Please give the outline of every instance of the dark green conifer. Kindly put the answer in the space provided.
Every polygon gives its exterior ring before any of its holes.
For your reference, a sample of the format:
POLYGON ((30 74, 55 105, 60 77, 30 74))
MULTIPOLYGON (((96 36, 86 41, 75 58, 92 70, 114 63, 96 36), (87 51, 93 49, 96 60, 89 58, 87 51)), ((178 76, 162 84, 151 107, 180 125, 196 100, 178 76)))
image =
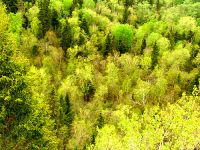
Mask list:
POLYGON ((18 9, 17 5, 18 3, 18 1, 16 0, 2 0, 4 3, 5 5, 6 3, 7 11, 10 12, 16 13, 18 9))
POLYGON ((73 42, 73 36, 71 30, 70 24, 69 23, 67 19, 66 22, 65 26, 61 32, 61 45, 63 49, 64 51, 65 49, 65 53, 66 55, 66 50, 70 47, 72 46, 73 42))
POLYGON ((80 27, 84 30, 86 34, 89 34, 89 26, 87 20, 84 18, 82 18, 82 21, 80 27))
POLYGON ((85 82, 81 88, 84 98, 85 101, 89 102, 94 93, 95 89, 94 90, 94 85, 90 82, 92 81, 85 81, 85 82))
POLYGON ((159 51, 156 44, 153 46, 153 50, 151 56, 152 61, 151 68, 154 69, 158 62, 159 51))
POLYGON ((140 54, 143 55, 144 54, 144 50, 146 47, 146 40, 144 39, 143 38, 142 42, 140 54))
POLYGON ((158 12, 160 9, 160 0, 157 0, 156 3, 156 8, 158 12))
POLYGON ((153 0, 149 0, 149 4, 152 5, 153 5, 153 0))
POLYGON ((74 117, 74 113, 72 109, 72 103, 71 105, 70 101, 68 94, 66 97, 61 96, 60 99, 60 107, 61 105, 60 112, 60 121, 61 125, 67 125, 67 126, 69 130, 71 129, 71 125, 73 121, 74 117))
POLYGON ((0 150, 3 146, 6 149, 10 148, 9 145, 10 144, 12 145, 15 141, 20 140, 20 137, 25 136, 26 136, 26 131, 20 131, 20 130, 25 128, 18 126, 22 124, 27 121, 27 120, 30 116, 32 110, 31 105, 31 93, 28 87, 28 84, 26 80, 26 76, 27 68, 26 64, 21 63, 13 61, 13 56, 17 47, 16 42, 13 38, 12 40, 12 34, 5 31, 3 35, 1 35, 0 42, 0 115, 0 150))
POLYGON ((129 15, 128 8, 125 8, 123 16, 123 21, 122 22, 123 24, 127 23, 128 17, 129 15))
POLYGON ((110 33, 106 36, 105 45, 102 51, 103 56, 107 56, 108 54, 108 53, 112 51, 112 38, 110 34, 110 33))
POLYGON ((40 0, 38 3, 40 11, 39 12, 39 19, 41 23, 41 27, 40 30, 41 32, 39 36, 40 38, 44 37, 46 33, 49 29, 51 25, 51 12, 49 8, 50 0, 40 0))
POLYGON ((52 17, 51 18, 51 25, 53 29, 57 31, 57 30, 59 27, 59 20, 58 22, 59 17, 58 14, 54 9, 51 13, 52 17))

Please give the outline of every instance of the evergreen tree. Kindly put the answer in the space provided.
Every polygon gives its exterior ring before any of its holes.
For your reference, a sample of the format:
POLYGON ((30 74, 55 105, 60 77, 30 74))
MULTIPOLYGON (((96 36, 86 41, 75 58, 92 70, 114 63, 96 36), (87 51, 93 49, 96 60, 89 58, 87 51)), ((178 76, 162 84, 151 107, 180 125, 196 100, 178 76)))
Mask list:
POLYGON ((126 6, 125 8, 123 16, 123 20, 122 22, 123 24, 127 23, 128 18, 129 14, 128 9, 126 6))
POLYGON ((130 7, 134 4, 134 0, 125 0, 124 5, 125 9, 124 10, 123 19, 122 23, 126 24, 124 23, 126 23, 129 16, 130 15, 128 9, 130 7))
POLYGON ((78 7, 78 1, 77 0, 73 0, 72 4, 69 11, 69 15, 72 16, 72 13, 75 9, 76 8, 78 7))
POLYGON ((200 5, 199 0, 0 0, 0 150, 26 150, 47 149, 51 150, 82 149, 160 149, 200 149, 200 118, 199 108, 200 51, 200 5), (186 96, 183 92, 191 95, 186 96))
POLYGON ((152 62, 151 67, 153 70, 156 66, 158 62, 159 50, 160 49, 158 49, 156 44, 154 44, 153 49, 151 56, 152 62))
POLYGON ((102 51, 103 56, 107 56, 110 51, 111 53, 112 49, 112 38, 110 34, 110 32, 106 37, 105 44, 104 42, 104 47, 102 51))
POLYGON ((49 29, 51 25, 51 21, 50 23, 51 17, 51 13, 49 8, 50 0, 39 0, 38 4, 39 6, 40 12, 39 10, 39 15, 38 17, 41 23, 41 27, 40 29, 41 33, 39 35, 40 38, 45 36, 46 33, 49 29))
POLYGON ((125 0, 124 5, 126 8, 127 8, 133 5, 135 1, 136 0, 125 0))
POLYGON ((149 4, 152 5, 153 5, 153 0, 149 0, 149 4))
POLYGON ((95 144, 95 140, 98 133, 96 129, 98 126, 98 129, 102 129, 105 124, 105 121, 102 115, 102 113, 100 113, 99 118, 98 116, 97 123, 95 125, 95 130, 93 134, 92 135, 91 144, 95 144))
POLYGON ((157 0, 156 3, 156 8, 158 12, 160 9, 160 0, 157 0))
POLYGON ((0 39, 0 136, 0 149, 3 148, 8 149, 13 146, 13 144, 23 136, 26 136, 27 133, 19 131, 23 129, 19 125, 22 124, 26 121, 26 119, 30 117, 31 110, 31 97, 26 80, 25 76, 27 71, 26 65, 22 63, 17 62, 13 60, 13 56, 17 49, 17 43, 15 38, 13 34, 8 32, 7 28, 9 23, 6 16, 4 6, 3 8, 0 2, 0 17, 4 17, 4 21, 1 21, 0 31, 1 34, 0 39))
POLYGON ((60 98, 60 105, 61 107, 60 112, 61 116, 60 114, 60 119, 61 125, 65 125, 69 128, 67 129, 71 129, 71 127, 74 117, 74 113, 72 109, 72 106, 70 102, 69 96, 63 97, 62 95, 60 98))
POLYGON ((52 87, 52 89, 50 93, 49 102, 50 109, 52 112, 51 117, 52 115, 52 117, 56 122, 56 126, 58 126, 59 122, 59 111, 60 103, 58 98, 57 95, 55 87, 52 87))
POLYGON ((97 120, 97 125, 99 129, 103 128, 103 127, 105 123, 105 121, 101 113, 100 112, 99 118, 97 120))
POLYGON ((71 8, 71 12, 70 15, 74 9, 77 8, 81 8, 83 4, 83 0, 73 0, 73 2, 71 8))
POLYGON ((142 42, 140 54, 143 55, 144 54, 144 50, 146 47, 146 40, 144 39, 143 38, 142 42))
MULTIPOLYGON (((71 135, 71 131, 72 125, 74 118, 74 114, 71 103, 70 104, 70 100, 68 96, 64 97, 65 96, 61 96, 60 99, 60 123, 59 128, 66 127, 67 129, 66 133, 62 136, 64 136, 63 139, 63 145, 64 149, 66 149, 66 145, 68 140, 71 135)), ((63 134, 62 132, 61 134, 63 134)))
POLYGON ((81 9, 84 1, 85 0, 79 0, 79 5, 81 9))
POLYGON ((89 34, 89 25, 86 19, 87 18, 82 18, 81 24, 80 27, 84 30, 86 34, 89 34))
POLYGON ((92 85, 91 81, 88 81, 88 80, 84 82, 82 87, 81 90, 83 94, 84 98, 85 101, 89 102, 94 93, 95 90, 93 84, 92 85))
POLYGON ((70 25, 67 19, 66 22, 65 26, 62 30, 61 35, 61 45, 63 49, 64 51, 65 49, 65 55, 67 50, 67 49, 73 45, 73 37, 70 25))
POLYGON ((84 33, 81 32, 80 35, 78 42, 78 45, 82 45, 85 44, 85 43, 87 39, 84 33))
POLYGON ((59 17, 58 14, 54 9, 51 13, 52 17, 51 18, 51 26, 52 26, 54 30, 58 30, 59 26, 59 20, 58 22, 59 17))
POLYGON ((11 12, 16 13, 18 9, 17 5, 18 3, 18 1, 16 0, 1 0, 5 3, 3 4, 6 4, 8 12, 11 12))

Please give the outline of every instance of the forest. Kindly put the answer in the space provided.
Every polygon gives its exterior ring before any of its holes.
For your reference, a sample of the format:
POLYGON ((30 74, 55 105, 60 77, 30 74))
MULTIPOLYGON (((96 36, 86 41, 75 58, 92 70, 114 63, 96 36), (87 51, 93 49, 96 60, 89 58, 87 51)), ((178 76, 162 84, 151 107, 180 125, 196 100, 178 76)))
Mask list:
POLYGON ((0 150, 7 150, 179 150, 200 150, 200 145, 200 22, 200 0, 0 0, 0 150))

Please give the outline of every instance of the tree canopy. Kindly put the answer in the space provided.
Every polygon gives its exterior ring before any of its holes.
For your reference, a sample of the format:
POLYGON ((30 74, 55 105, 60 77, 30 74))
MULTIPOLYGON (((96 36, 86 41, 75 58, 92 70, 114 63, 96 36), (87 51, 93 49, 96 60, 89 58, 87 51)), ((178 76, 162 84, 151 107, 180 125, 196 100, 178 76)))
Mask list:
POLYGON ((200 149, 200 94, 200 0, 0 0, 0 150, 23 150, 28 149, 33 150, 97 150, 160 149, 200 149))

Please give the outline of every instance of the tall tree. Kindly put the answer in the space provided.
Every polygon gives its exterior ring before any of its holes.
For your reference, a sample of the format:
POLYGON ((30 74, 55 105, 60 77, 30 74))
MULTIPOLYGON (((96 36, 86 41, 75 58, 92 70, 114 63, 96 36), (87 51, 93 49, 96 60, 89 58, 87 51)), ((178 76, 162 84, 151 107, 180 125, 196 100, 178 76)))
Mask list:
POLYGON ((24 64, 13 60, 14 54, 16 51, 18 46, 13 33, 9 33, 8 28, 9 21, 5 11, 5 7, 0 3, 0 18, 4 18, 4 20, 0 20, 0 27, 0 34, 1 32, 0 41, 0 96, 0 140, 1 141, 0 147, 9 148, 10 143, 11 145, 14 139, 19 140, 19 136, 24 133, 20 133, 20 124, 29 116, 31 109, 30 102, 30 96, 26 81, 25 82, 26 67, 24 64))
POLYGON ((129 14, 128 7, 125 7, 124 14, 123 15, 123 19, 122 23, 127 23, 128 18, 129 14))
POLYGON ((157 47, 156 43, 153 47, 153 50, 151 55, 152 63, 151 68, 154 69, 158 62, 159 50, 157 47))
POLYGON ((89 34, 89 25, 85 17, 84 16, 83 18, 81 14, 81 20, 82 20, 80 26, 85 32, 87 34, 89 34))
POLYGON ((62 30, 61 35, 61 45, 63 49, 64 51, 65 49, 65 53, 66 51, 72 44, 72 39, 73 37, 70 25, 67 19, 64 27, 62 30))
POLYGON ((112 42, 112 38, 110 33, 108 33, 105 40, 105 43, 103 43, 104 45, 102 51, 103 56, 107 56, 109 52, 113 51, 112 50, 112 44, 111 46, 112 42))
POLYGON ((160 9, 160 0, 157 0, 156 3, 156 8, 158 12, 160 9))
POLYGON ((40 38, 45 36, 46 33, 49 29, 51 25, 51 12, 49 8, 50 0, 40 0, 38 3, 40 11, 39 12, 39 17, 38 17, 41 23, 41 32, 39 36, 40 38))
POLYGON ((133 37, 133 30, 131 26, 127 24, 117 24, 119 25, 115 25, 112 30, 113 41, 116 49, 120 51, 122 53, 128 52, 128 50, 132 47, 133 37))

